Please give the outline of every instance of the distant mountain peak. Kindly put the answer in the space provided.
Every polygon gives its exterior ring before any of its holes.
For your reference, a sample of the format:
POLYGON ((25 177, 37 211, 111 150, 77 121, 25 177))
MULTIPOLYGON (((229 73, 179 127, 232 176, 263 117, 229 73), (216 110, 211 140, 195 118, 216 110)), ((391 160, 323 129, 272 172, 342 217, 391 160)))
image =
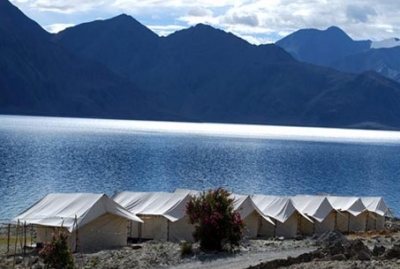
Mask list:
POLYGON ((330 66, 338 59, 354 53, 364 51, 369 49, 371 41, 355 41, 344 32, 343 30, 336 26, 331 26, 325 30, 307 29, 300 30, 278 41, 276 44, 283 48, 298 60, 324 66, 330 66))
POLYGON ((373 41, 371 44, 371 48, 373 49, 386 48, 390 48, 400 46, 400 40, 397 38, 389 38, 391 39, 387 39, 379 41, 373 41))
POLYGON ((101 21, 104 23, 106 23, 110 24, 115 23, 119 28, 119 26, 130 27, 136 27, 144 29, 145 28, 150 31, 149 29, 134 18, 131 16, 123 13, 115 17, 105 20, 101 21))
POLYGON ((24 14, 15 6, 7 0, 0 0, 0 25, 8 29, 31 37, 38 38, 49 39, 51 35, 47 32, 37 23, 29 18, 24 14))
POLYGON ((193 26, 193 28, 198 29, 210 29, 217 30, 217 29, 209 25, 202 23, 198 23, 200 24, 195 24, 197 25, 193 26))
POLYGON ((116 16, 112 18, 105 20, 106 21, 118 21, 133 22, 131 21, 139 23, 138 21, 131 16, 124 13, 121 14, 116 16))
POLYGON ((345 33, 342 29, 337 26, 332 26, 328 27, 325 31, 335 31, 345 33))

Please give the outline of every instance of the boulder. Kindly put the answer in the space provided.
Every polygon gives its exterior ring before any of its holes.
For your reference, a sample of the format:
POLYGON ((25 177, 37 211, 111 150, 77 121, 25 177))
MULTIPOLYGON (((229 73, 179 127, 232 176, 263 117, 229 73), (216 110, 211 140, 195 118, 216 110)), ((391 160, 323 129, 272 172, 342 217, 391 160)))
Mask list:
POLYGON ((333 255, 330 259, 330 260, 335 261, 346 261, 347 259, 347 257, 343 254, 335 254, 337 255, 333 255))
POLYGON ((374 247, 372 253, 375 256, 379 256, 385 253, 386 248, 384 246, 380 245, 374 245, 374 247))
POLYGON ((348 239, 339 231, 335 230, 333 231, 329 231, 324 233, 320 235, 316 242, 317 245, 326 246, 330 245, 337 242, 341 244, 344 244, 348 242, 348 239))

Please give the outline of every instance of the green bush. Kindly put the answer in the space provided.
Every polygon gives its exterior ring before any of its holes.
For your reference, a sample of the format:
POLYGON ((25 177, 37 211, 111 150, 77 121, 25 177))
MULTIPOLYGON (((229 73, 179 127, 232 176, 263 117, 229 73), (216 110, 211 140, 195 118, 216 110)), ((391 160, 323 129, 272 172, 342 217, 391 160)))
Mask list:
POLYGON ((181 241, 180 245, 181 253, 182 256, 186 255, 190 255, 193 254, 193 248, 192 244, 185 241, 181 241))
POLYGON ((52 236, 52 240, 44 244, 44 247, 40 250, 39 254, 41 258, 43 258, 46 268, 63 269, 74 269, 74 259, 72 254, 68 246, 68 237, 69 237, 66 233, 59 231, 55 231, 52 236))
POLYGON ((207 192, 203 192, 198 196, 193 196, 188 203, 186 209, 186 213, 188 214, 190 223, 195 225, 195 231, 193 235, 195 240, 200 242, 200 248, 207 250, 216 250, 221 251, 225 244, 238 245, 242 237, 244 226, 243 221, 238 212, 233 210, 233 199, 229 197, 230 193, 221 187, 215 190, 210 190, 207 192))

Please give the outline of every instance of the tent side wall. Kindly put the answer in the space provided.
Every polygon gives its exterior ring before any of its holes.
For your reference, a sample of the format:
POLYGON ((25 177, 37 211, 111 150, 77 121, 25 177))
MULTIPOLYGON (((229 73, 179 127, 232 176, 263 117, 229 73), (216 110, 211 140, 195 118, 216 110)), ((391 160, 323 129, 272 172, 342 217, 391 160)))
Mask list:
POLYGON ((244 221, 245 226, 244 231, 244 236, 248 237, 249 238, 256 238, 257 236, 258 229, 259 225, 259 220, 260 216, 257 211, 254 210, 254 211, 245 218, 244 221))
POLYGON ((70 234, 66 228, 63 228, 50 226, 36 225, 36 242, 38 243, 42 243, 49 242, 52 240, 52 236, 54 232, 60 231, 65 233, 70 234))
POLYGON ((335 218, 335 225, 336 229, 340 231, 341 232, 348 232, 349 230, 349 216, 350 214, 346 212, 337 212, 335 218))
POLYGON ((314 232, 315 227, 314 226, 317 221, 314 221, 314 223, 312 223, 309 221, 303 218, 300 218, 300 222, 297 224, 300 226, 298 226, 300 234, 305 235, 312 235, 314 232))
POLYGON ((385 229, 385 216, 383 216, 370 212, 369 213, 367 216, 366 225, 366 229, 369 230, 381 230, 385 229))
POLYGON ((355 217, 350 214, 350 223, 349 225, 350 231, 360 232, 366 230, 366 221, 368 212, 364 212, 355 217))
POLYGON ((146 238, 160 240, 167 240, 168 230, 168 221, 165 217, 161 216, 143 216, 143 219, 144 223, 142 223, 142 238, 146 238))
POLYGON ((329 231, 333 231, 335 227, 335 216, 336 212, 332 210, 326 217, 322 222, 314 221, 315 223, 315 233, 318 234, 322 234, 329 231))
POLYGON ((284 223, 282 223, 278 221, 276 223, 276 236, 282 236, 285 238, 292 238, 296 236, 298 228, 298 213, 294 213, 296 214, 292 214, 284 223))
MULTIPOLYGON (((86 252, 118 247, 123 246, 127 244, 126 238, 127 232, 126 219, 122 217, 107 213, 102 216, 78 229, 78 251, 86 252)), ((77 232, 73 231, 72 235, 75 236, 77 232)))
POLYGON ((190 217, 186 216, 185 217, 177 221, 169 223, 169 240, 173 242, 181 242, 179 241, 184 240, 187 242, 194 242, 193 234, 195 230, 195 226, 188 223, 190 217))
POLYGON ((274 237, 275 235, 275 230, 276 226, 273 225, 260 216, 258 218, 258 222, 257 237, 274 237))

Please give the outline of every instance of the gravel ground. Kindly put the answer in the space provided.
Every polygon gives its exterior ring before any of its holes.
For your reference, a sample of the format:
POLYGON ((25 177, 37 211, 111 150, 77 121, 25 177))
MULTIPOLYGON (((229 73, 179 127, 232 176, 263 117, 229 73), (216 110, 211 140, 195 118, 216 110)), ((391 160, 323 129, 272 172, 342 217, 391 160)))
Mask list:
MULTIPOLYGON (((138 244, 132 244, 118 249, 101 251, 96 253, 86 254, 74 254, 76 261, 76 269, 108 269, 131 268, 148 269, 152 268, 159 269, 197 269, 202 268, 235 269, 243 268, 266 269, 283 268, 298 269, 337 268, 342 269, 353 268, 385 268, 389 269, 400 268, 400 232, 392 231, 357 233, 345 236, 334 231, 322 236, 297 240, 282 240, 282 238, 249 240, 243 240, 239 248, 226 252, 219 253, 200 251, 197 244, 193 244, 193 254, 182 256, 180 244, 176 243, 156 241, 149 241, 138 244), (332 243, 341 246, 358 242, 358 248, 352 248, 336 253, 332 253, 332 243), (376 254, 377 249, 382 250, 381 254, 376 254), (312 258, 303 259, 307 256, 312 258), (360 245, 362 252, 360 256, 360 245)), ((5 254, 6 246, 1 246, 0 251, 0 269, 12 268, 19 269, 40 269, 44 267, 35 250, 24 257, 20 254, 13 256, 5 254)))

